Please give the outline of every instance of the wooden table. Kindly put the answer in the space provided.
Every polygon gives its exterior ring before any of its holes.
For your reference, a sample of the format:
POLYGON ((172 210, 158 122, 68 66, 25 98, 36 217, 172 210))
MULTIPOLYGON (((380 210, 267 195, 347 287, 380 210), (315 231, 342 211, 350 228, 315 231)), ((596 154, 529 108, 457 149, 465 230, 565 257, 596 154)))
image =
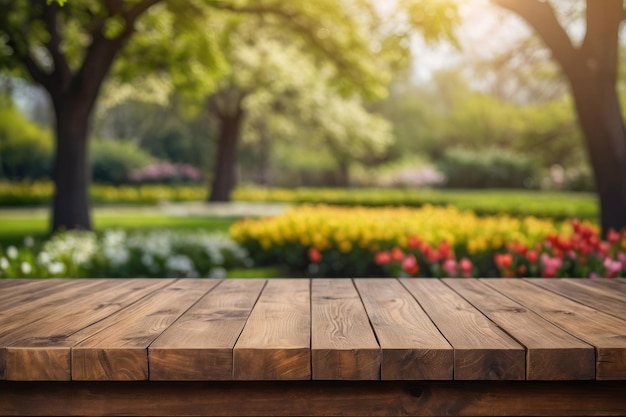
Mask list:
POLYGON ((288 279, 254 280, 96 279, 92 280, 0 280, 0 415, 541 415, 626 415, 626 280, 406 279, 288 279))

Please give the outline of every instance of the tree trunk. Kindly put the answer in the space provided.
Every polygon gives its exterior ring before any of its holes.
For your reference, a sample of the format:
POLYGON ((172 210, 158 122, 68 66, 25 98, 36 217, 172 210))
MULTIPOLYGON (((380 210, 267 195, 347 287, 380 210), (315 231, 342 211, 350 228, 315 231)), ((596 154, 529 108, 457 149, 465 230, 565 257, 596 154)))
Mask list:
POLYGON ((346 188, 350 186, 350 181, 349 162, 345 160, 338 161, 338 167, 337 172, 338 176, 337 183, 338 186, 346 188))
POLYGON ((87 142, 89 111, 84 110, 90 106, 78 100, 64 98, 55 101, 56 119, 56 137, 57 135, 54 174, 54 179, 56 190, 53 201, 52 214, 52 232, 62 229, 91 229, 91 223, 88 193, 90 178, 87 149, 87 142))
POLYGON ((600 206, 601 222, 604 235, 611 229, 620 230, 626 226, 626 133, 620 105, 615 86, 603 80, 601 71, 594 77, 592 71, 582 70, 571 76, 572 89, 579 121, 584 134, 586 145, 594 174, 600 206))
POLYGON ((626 133, 617 91, 617 82, 619 39, 619 28, 626 15, 623 0, 586 0, 586 33, 581 47, 574 47, 567 33, 560 24, 550 3, 542 0, 492 0, 493 2, 514 12, 526 20, 542 38, 551 51, 554 59, 558 62, 569 80, 574 99, 579 122, 584 134, 586 146, 593 169, 600 205, 601 222, 604 236, 610 228, 620 230, 626 226, 626 133))
POLYGON ((219 114, 219 134, 216 153, 216 161, 213 180, 211 187, 211 192, 208 201, 213 202, 226 202, 231 200, 231 193, 236 184, 236 174, 235 170, 236 166, 237 153, 244 113, 243 109, 239 107, 231 114, 219 114))

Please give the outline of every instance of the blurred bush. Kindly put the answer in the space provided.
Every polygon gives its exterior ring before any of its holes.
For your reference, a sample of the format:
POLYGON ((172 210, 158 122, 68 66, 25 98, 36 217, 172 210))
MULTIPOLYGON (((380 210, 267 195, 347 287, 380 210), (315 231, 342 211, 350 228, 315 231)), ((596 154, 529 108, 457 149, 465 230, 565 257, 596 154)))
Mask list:
POLYGON ((162 161, 154 164, 149 165, 139 169, 131 170, 130 177, 133 181, 141 183, 165 183, 169 184, 188 183, 198 182, 202 180, 202 176, 201 171, 189 164, 181 163, 174 164, 166 161, 162 161))
POLYGON ((128 183, 131 181, 131 172, 149 165, 153 160, 152 156, 133 143, 128 141, 114 140, 95 140, 91 142, 90 155, 90 160, 92 171, 92 180, 95 182, 117 185, 128 183))
POLYGON ((0 177, 13 181, 20 180, 36 180, 50 177, 52 172, 53 152, 53 144, 51 132, 42 129, 34 123, 27 120, 19 111, 12 107, 0 108, 0 177))
POLYGON ((537 176, 537 170, 531 158, 519 153, 508 150, 492 148, 478 151, 461 148, 453 148, 446 151, 443 157, 439 162, 439 168, 446 178, 445 186, 452 188, 528 188, 532 183, 533 178, 537 176))
POLYGON ((560 165, 554 165, 542 176, 540 185, 542 189, 573 191, 581 191, 590 192, 595 191, 595 184, 593 174, 589 166, 587 164, 572 168, 565 168, 560 165))

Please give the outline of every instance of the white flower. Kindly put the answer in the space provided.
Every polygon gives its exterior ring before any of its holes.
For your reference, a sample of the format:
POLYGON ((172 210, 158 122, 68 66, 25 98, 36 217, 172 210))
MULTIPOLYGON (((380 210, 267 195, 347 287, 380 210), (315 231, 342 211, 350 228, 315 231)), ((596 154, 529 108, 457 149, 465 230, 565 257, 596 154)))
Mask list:
POLYGON ((144 253, 141 258, 142 263, 147 267, 150 267, 154 265, 154 259, 152 255, 147 253, 144 253))
POLYGON ((65 270, 65 265, 61 262, 54 262, 49 265, 48 270, 51 275, 59 275, 66 271, 65 270))
POLYGON ((43 251, 42 252, 41 251, 37 257, 37 260, 40 265, 45 266, 51 261, 50 256, 47 252, 43 251))
POLYGON ((193 262, 188 256, 184 255, 176 255, 167 259, 165 267, 168 271, 175 275, 180 275, 189 277, 193 276, 197 276, 197 272, 195 271, 193 262))
POLYGON ((15 259, 17 258, 19 253, 17 248, 14 246, 9 246, 7 249, 7 256, 11 259, 15 259))
POLYGON ((227 270, 221 267, 216 267, 212 269, 211 269, 209 273, 209 276, 212 278, 226 278, 227 274, 227 270))
POLYGON ((8 269, 9 265, 9 261, 4 257, 0 257, 0 270, 3 270, 8 269))
POLYGON ((27 275, 31 273, 32 272, 32 268, 29 262, 22 262, 20 267, 21 269, 22 274, 27 275))
POLYGON ((34 241, 33 237, 29 236, 26 236, 24 239, 24 245, 29 248, 33 247, 34 245, 34 241))

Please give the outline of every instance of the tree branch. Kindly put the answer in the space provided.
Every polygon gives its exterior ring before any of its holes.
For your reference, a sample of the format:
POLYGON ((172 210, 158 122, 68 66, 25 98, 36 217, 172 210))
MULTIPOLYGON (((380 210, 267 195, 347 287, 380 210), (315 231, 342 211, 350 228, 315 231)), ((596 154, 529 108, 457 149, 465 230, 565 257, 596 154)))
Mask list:
POLYGON ((341 51, 332 44, 325 42, 316 35, 316 29, 313 23, 306 20, 306 16, 297 12, 281 7, 273 5, 254 4, 238 6, 221 0, 213 0, 209 2, 210 6, 220 10, 229 11, 237 13, 264 14, 271 14, 284 19, 287 25, 291 26, 292 30, 303 35, 309 41, 313 47, 329 58, 342 73, 345 74, 357 84, 366 84, 366 82, 362 82, 362 74, 344 57, 351 52, 348 47, 345 51, 341 51))
POLYGON ((577 59, 579 51, 573 46, 569 37, 557 19, 554 10, 551 5, 547 2, 539 0, 492 0, 493 3, 498 5, 515 13, 524 19, 539 35, 544 41, 565 72, 570 73, 579 63, 577 59))
POLYGON ((134 30, 133 26, 137 19, 152 6, 158 3, 163 0, 144 0, 134 5, 134 6, 126 12, 122 14, 122 16, 126 22, 127 26, 127 30, 131 31, 126 35, 129 35, 134 30))
POLYGON ((60 6, 58 3, 48 4, 44 1, 42 1, 43 13, 42 17, 50 36, 49 40, 45 45, 51 56, 54 66, 54 70, 52 74, 61 89, 64 89, 69 83, 71 79, 71 70, 67 61, 67 59, 61 50, 61 36, 58 29, 57 20, 57 13, 60 6))

